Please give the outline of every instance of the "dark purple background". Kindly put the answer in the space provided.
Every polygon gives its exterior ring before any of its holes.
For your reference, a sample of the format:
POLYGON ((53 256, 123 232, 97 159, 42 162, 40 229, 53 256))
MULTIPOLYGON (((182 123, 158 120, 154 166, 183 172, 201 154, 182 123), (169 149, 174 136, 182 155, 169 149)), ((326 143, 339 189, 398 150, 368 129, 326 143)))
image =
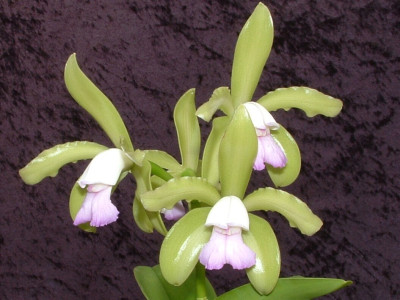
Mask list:
MULTIPOLYGON (((149 1, 9 1, 0 3, 0 100, 0 183, 0 299, 141 299, 142 296, 131 271, 136 265, 157 265, 161 236, 142 233, 133 222, 131 207, 135 185, 131 179, 124 181, 112 198, 121 212, 118 222, 101 229, 97 235, 83 233, 72 225, 68 209, 69 190, 87 164, 82 162, 64 167, 56 178, 48 178, 36 186, 26 186, 16 172, 43 150, 57 144, 77 140, 91 140, 111 146, 109 140, 93 120, 70 98, 63 81, 63 67, 69 55, 75 51, 82 69, 112 100, 125 121, 137 149, 163 149, 178 158, 179 154, 172 118, 173 105, 186 89, 196 87, 198 105, 206 101, 216 87, 229 85, 232 58, 237 35, 258 1, 149 1)), ((397 1, 278 0, 266 2, 272 14, 275 27, 274 45, 255 96, 280 87, 306 85, 343 100, 343 113, 333 119, 318 116, 309 120, 302 111, 279 111, 273 114, 295 137, 302 152, 303 165, 300 177, 287 190, 304 200, 325 221, 322 230, 313 237, 306 237, 291 229, 283 218, 273 213, 264 214, 276 231, 282 254, 282 277, 295 275, 336 277, 354 280, 355 285, 323 299, 397 299, 400 287, 399 246, 399 121, 399 50, 400 6, 397 1)), ((248 281, 243 272, 231 272, 228 266, 222 271, 208 273, 219 294, 248 281)), ((265 173, 258 173, 250 186, 251 190, 271 183, 265 173)), ((209 126, 201 122, 205 134, 209 126)))

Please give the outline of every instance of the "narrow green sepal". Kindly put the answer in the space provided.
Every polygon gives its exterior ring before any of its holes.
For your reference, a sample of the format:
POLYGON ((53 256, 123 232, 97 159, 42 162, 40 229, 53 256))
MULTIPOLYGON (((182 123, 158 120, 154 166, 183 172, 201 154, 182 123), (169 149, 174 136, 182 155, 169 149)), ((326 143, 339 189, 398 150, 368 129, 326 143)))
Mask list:
POLYGON ((215 204, 221 197, 217 189, 206 180, 206 179, 198 177, 182 177, 180 178, 175 178, 170 180, 163 185, 153 191, 150 191, 141 195, 142 202, 145 209, 151 211, 158 211, 164 208, 171 209, 178 201, 183 200, 189 201, 193 200, 197 200, 211 206, 215 204))
POLYGON ((177 286, 181 285, 189 276, 195 267, 202 248, 210 239, 212 228, 204 225, 211 208, 198 208, 190 211, 178 221, 174 225, 169 231, 162 244, 160 252, 160 265, 163 276, 170 284, 177 286))
POLYGON ((248 195, 243 201, 246 208, 249 212, 258 210, 273 211, 277 212, 284 216, 289 222, 290 226, 298 228, 303 234, 311 236, 319 230, 323 224, 320 218, 314 214, 311 210, 303 201, 291 194, 281 190, 267 187, 259 189, 248 195))
POLYGON ((229 117, 218 117, 213 120, 212 128, 207 140, 205 146, 203 153, 202 168, 202 177, 207 179, 214 186, 218 184, 219 180, 219 169, 218 165, 219 149, 222 138, 229 123, 229 117))
POLYGON ((133 151, 133 146, 129 135, 125 125, 120 115, 115 107, 112 103, 102 92, 82 71, 77 63, 76 54, 74 53, 69 57, 65 66, 64 77, 65 83, 69 92, 78 104, 82 107, 97 121, 100 126, 106 133, 116 147, 124 149, 126 151, 133 151))
POLYGON ((288 88, 279 88, 266 94, 266 95, 260 98, 257 102, 265 107, 269 111, 274 111, 281 109, 288 110, 292 108, 297 108, 303 110, 309 118, 319 114, 329 117, 334 117, 340 113, 343 105, 342 101, 320 92, 314 89, 306 87, 290 87, 288 88))
POLYGON ((195 114, 196 113, 195 102, 195 89, 189 89, 178 101, 174 110, 174 120, 178 138, 183 168, 190 168, 197 171, 200 149, 201 137, 198 119, 195 114))
POLYGON ((38 183, 46 177, 53 177, 57 175, 60 168, 68 163, 75 162, 79 160, 90 159, 92 158, 101 152, 107 150, 108 148, 102 145, 93 142, 81 141, 78 141, 57 145, 42 152, 23 168, 19 170, 19 174, 25 183, 32 185, 38 183))
POLYGON ((209 122, 217 110, 219 109, 229 116, 233 113, 234 109, 233 109, 231 96, 230 91, 228 87, 221 87, 216 89, 215 89, 210 99, 199 107, 196 112, 197 116, 207 122, 209 122))
POLYGON ((256 254, 256 263, 253 267, 246 269, 247 276, 255 289, 261 294, 265 295, 270 293, 275 286, 278 280, 280 272, 281 263, 279 245, 273 230, 267 221, 259 217, 249 213, 250 224, 250 228, 248 232, 243 232, 242 234, 244 243, 252 249, 256 254))
POLYGON ((267 170, 272 181, 276 187, 282 187, 287 186, 294 182, 297 178, 300 172, 301 166, 301 156, 300 151, 296 142, 289 132, 281 125, 278 130, 272 130, 271 134, 278 143, 280 144, 284 151, 287 158, 287 162, 284 168, 275 168, 268 164, 267 165, 267 170))
POLYGON ((231 85, 231 90, 234 109, 242 103, 247 102, 251 100, 268 57, 273 43, 273 25, 272 18, 268 9, 264 4, 259 3, 252 14, 247 21, 239 35, 235 50, 233 62, 231 85))
POLYGON ((352 284, 352 281, 346 281, 341 279, 329 278, 309 278, 298 276, 285 278, 280 278, 273 291, 269 295, 263 296, 258 293, 250 284, 246 284, 217 297, 218 300, 240 300, 244 299, 249 300, 308 300, 316 299, 322 296, 327 295, 352 284))
POLYGON ((221 196, 227 196, 233 195, 243 199, 251 174, 258 147, 258 143, 254 127, 245 107, 242 105, 236 109, 235 113, 229 125, 228 125, 220 144, 219 155, 219 169, 221 188, 221 196))

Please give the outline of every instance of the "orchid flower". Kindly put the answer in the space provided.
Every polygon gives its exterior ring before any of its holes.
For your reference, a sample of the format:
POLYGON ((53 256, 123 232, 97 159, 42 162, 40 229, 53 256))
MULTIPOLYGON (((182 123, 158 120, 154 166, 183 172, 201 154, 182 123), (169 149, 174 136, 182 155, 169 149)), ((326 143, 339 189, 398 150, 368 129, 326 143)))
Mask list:
POLYGON ((117 220, 119 212, 110 199, 112 188, 117 182, 123 170, 131 166, 132 162, 122 150, 116 148, 112 148, 102 152, 95 156, 89 164, 82 175, 77 182, 81 188, 87 188, 87 193, 83 203, 74 220, 74 225, 79 225, 90 221, 90 226, 99 227, 109 224, 117 220))
POLYGON ((256 259, 256 254, 244 243, 241 234, 243 230, 249 231, 249 219, 247 211, 241 200, 235 196, 226 196, 219 200, 213 207, 208 215, 205 226, 213 226, 213 231, 209 242, 203 247, 198 260, 209 270, 217 269, 221 269, 224 264, 229 264, 235 269, 244 269, 255 265, 256 259))
POLYGON ((161 211, 165 218, 166 219, 171 221, 172 220, 174 221, 178 220, 185 215, 186 211, 182 201, 178 201, 172 209, 169 209, 163 208, 161 211))
POLYGON ((263 170, 266 162, 276 168, 282 168, 286 165, 287 159, 285 153, 281 147, 270 134, 270 130, 275 130, 279 129, 279 124, 275 120, 271 114, 261 105, 255 102, 248 102, 244 104, 255 128, 258 141, 258 152, 254 164, 253 168, 256 170, 263 170))

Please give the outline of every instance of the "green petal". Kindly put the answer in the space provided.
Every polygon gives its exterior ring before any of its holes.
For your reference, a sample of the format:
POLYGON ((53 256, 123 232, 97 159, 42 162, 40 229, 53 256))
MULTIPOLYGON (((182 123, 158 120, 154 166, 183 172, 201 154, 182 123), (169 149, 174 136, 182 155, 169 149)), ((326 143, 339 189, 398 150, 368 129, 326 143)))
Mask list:
POLYGON ((233 113, 232 101, 230 91, 228 87, 221 87, 216 89, 215 89, 210 99, 198 108, 196 112, 197 116, 207 122, 209 122, 214 114, 218 109, 222 110, 225 114, 229 116, 233 113))
POLYGON ((220 144, 225 131, 229 121, 229 117, 219 117, 213 120, 212 129, 206 142, 205 147, 203 152, 202 169, 202 177, 207 179, 211 184, 216 185, 219 181, 218 157, 220 144))
POLYGON ((195 114, 196 111, 195 106, 195 90, 190 88, 178 101, 174 110, 174 118, 175 126, 177 131, 178 139, 182 161, 183 168, 190 168, 197 171, 200 149, 200 144, 201 140, 200 131, 198 120, 195 114))
POLYGON ((256 254, 256 265, 246 270, 249 280, 257 291, 262 294, 269 294, 275 286, 279 277, 281 260, 280 259, 280 252, 278 243, 274 232, 268 222, 261 218, 251 214, 249 214, 250 224, 250 230, 242 234, 244 243, 252 249, 256 254))
POLYGON ((66 164, 80 160, 92 158, 101 152, 107 150, 108 148, 102 145, 96 143, 83 141, 78 141, 74 142, 71 142, 55 146, 42 152, 26 166, 19 171, 19 173, 24 182, 31 185, 38 183, 46 177, 49 176, 53 177, 57 175, 60 168, 66 164))
POLYGON ((252 97, 271 49, 273 41, 273 22, 269 11, 267 7, 260 2, 244 26, 238 38, 235 50, 232 73, 231 88, 233 103, 235 108, 242 103, 250 101, 252 97))
MULTIPOLYGON (((80 209, 85 198, 87 192, 86 189, 81 188, 77 183, 75 183, 70 193, 69 206, 70 213, 72 220, 74 220, 77 214, 80 209)), ((77 226, 87 232, 95 233, 96 231, 96 227, 94 227, 90 226, 89 222, 77 226)))
POLYGON ((343 104, 341 100, 332 97, 310 88, 306 87, 290 87, 288 88, 280 88, 268 93, 257 101, 259 103, 265 107, 269 111, 274 111, 280 109, 288 110, 292 108, 297 108, 303 110, 309 118, 319 114, 330 117, 338 115, 342 108, 343 104))
MULTIPOLYGON (((136 280, 144 296, 150 300, 169 300, 171 299, 188 300, 196 299, 196 272, 192 272, 188 279, 179 287, 174 286, 168 283, 161 274, 160 266, 157 265, 153 267, 141 266, 135 267, 134 274, 136 280)), ((207 299, 212 300, 216 298, 215 292, 209 281, 206 278, 205 286, 207 299)))
POLYGON ((151 167, 148 161, 144 160, 141 168, 135 165, 132 169, 132 173, 135 178, 137 187, 136 189, 134 202, 133 205, 133 213, 135 221, 142 230, 146 232, 152 232, 153 228, 157 230, 160 234, 165 235, 167 231, 160 215, 159 211, 153 212, 145 210, 141 202, 142 200, 143 194, 152 189, 150 176, 151 174, 151 167))
POLYGON ((177 286, 181 285, 188 277, 196 265, 201 249, 210 239, 212 228, 204 226, 207 217, 211 208, 198 208, 190 211, 171 228, 165 238, 161 247, 160 254, 160 265, 163 276, 170 284, 177 286))
POLYGON ((257 153, 258 143, 254 127, 245 107, 243 105, 238 107, 230 123, 227 127, 225 134, 221 141, 219 152, 219 168, 221 187, 221 192, 222 196, 228 196, 233 195, 243 199, 251 174, 254 161, 257 153))
POLYGON ((173 174, 177 174, 182 172, 184 171, 184 167, 180 165, 178 161, 173 157, 167 153, 163 151, 155 150, 146 150, 144 151, 146 159, 173 173, 173 174))
POLYGON ((122 119, 117 110, 111 102, 94 84, 82 71, 79 66, 76 59, 76 54, 74 53, 69 58, 66 64, 64 74, 64 78, 68 91, 78 104, 86 110, 98 123, 106 133, 117 148, 122 148, 126 151, 132 151, 133 147, 128 132, 122 119))
POLYGON ((287 158, 287 165, 283 168, 275 168, 267 164, 267 170, 271 179, 276 187, 280 187, 287 186, 294 182, 298 176, 300 172, 301 166, 301 156, 300 151, 295 140, 285 128, 281 124, 279 130, 272 130, 271 134, 282 147, 284 151, 287 158))
POLYGON ((303 234, 311 236, 319 230, 323 224, 320 218, 314 214, 306 204, 298 198, 291 194, 281 190, 270 188, 262 188, 248 195, 243 201, 248 211, 264 210, 267 211, 276 211, 285 217, 289 222, 291 227, 297 227, 303 234))
POLYGON ((141 200, 146 210, 153 211, 158 211, 164 208, 171 209, 178 201, 183 200, 189 201, 196 200, 203 202, 211 206, 215 204, 221 197, 217 189, 203 178, 195 177, 182 177, 180 178, 172 179, 160 187, 154 190, 141 195, 141 200))
POLYGON ((258 300, 262 299, 269 300, 312 300, 322 296, 327 295, 352 284, 352 282, 333 278, 309 278, 297 276, 296 277, 284 278, 280 278, 275 288, 272 293, 266 296, 261 296, 250 284, 246 284, 230 291, 216 298, 219 300, 239 300, 243 299, 250 300, 258 300))

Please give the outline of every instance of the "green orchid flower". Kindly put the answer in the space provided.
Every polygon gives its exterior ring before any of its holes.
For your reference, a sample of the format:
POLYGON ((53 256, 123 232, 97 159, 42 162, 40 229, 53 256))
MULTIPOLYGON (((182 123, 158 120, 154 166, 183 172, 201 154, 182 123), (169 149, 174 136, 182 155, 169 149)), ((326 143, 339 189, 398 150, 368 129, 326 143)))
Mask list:
POLYGON ((264 4, 259 3, 241 31, 236 46, 233 61, 231 84, 231 90, 227 87, 221 87, 216 89, 209 100, 198 108, 196 115, 207 122, 211 120, 216 111, 220 110, 230 118, 239 105, 245 103, 253 123, 258 139, 258 152, 253 166, 255 170, 263 170, 267 165, 267 170, 275 186, 279 187, 286 186, 294 182, 300 172, 301 164, 300 152, 296 142, 283 126, 275 121, 270 112, 280 109, 288 110, 292 108, 297 108, 302 110, 310 117, 320 114, 330 117, 334 117, 341 111, 342 105, 341 101, 308 87, 297 87, 281 88, 268 93, 255 102, 251 102, 262 72, 270 53, 273 41, 273 22, 268 8, 264 4))

